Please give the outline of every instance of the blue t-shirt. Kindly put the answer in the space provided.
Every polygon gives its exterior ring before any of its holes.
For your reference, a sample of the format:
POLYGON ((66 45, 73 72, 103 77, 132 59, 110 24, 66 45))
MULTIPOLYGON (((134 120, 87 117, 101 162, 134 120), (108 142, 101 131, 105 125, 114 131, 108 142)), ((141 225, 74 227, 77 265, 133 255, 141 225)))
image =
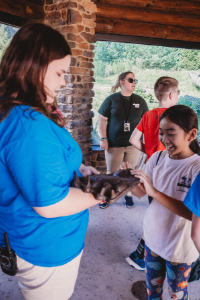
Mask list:
POLYGON ((36 213, 32 207, 42 207, 54 204, 62 200, 68 195, 70 182, 73 178, 75 170, 81 177, 79 170, 82 160, 82 155, 80 147, 65 128, 61 128, 42 114, 31 109, 26 110, 30 106, 18 106, 13 108, 7 118, 0 123, 0 245, 4 243, 4 232, 7 232, 10 240, 11 248, 13 248, 19 257, 35 265, 49 267, 62 265, 75 258, 83 249, 89 214, 87 209, 81 212, 70 216, 53 218, 45 218, 36 213))
POLYGON ((200 183, 200 173, 199 173, 194 182, 189 190, 189 191, 184 200, 184 205, 193 213, 200 218, 200 183))

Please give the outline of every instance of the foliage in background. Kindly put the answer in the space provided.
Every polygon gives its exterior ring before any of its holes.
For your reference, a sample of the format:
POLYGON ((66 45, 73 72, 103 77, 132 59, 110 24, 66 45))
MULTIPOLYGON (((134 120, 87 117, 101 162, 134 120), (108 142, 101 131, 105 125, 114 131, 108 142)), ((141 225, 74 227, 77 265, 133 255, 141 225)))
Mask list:
POLYGON ((17 28, 2 24, 0 24, 0 59, 1 59, 12 38, 18 29, 19 28, 17 28))
POLYGON ((168 70, 178 70, 183 69, 192 70, 196 70, 200 69, 200 52, 197 50, 193 50, 173 48, 157 46, 153 46, 130 44, 119 43, 111 42, 97 42, 95 45, 95 60, 94 58, 95 66, 95 71, 96 75, 103 76, 108 76, 128 70, 130 69, 131 65, 133 65, 139 68, 157 69, 168 70))
MULTIPOLYGON (((93 109, 95 117, 93 119, 93 127, 94 129, 93 136, 95 136, 95 144, 98 140, 98 109, 105 98, 109 96, 111 92, 111 87, 120 73, 128 70, 133 71, 138 81, 135 92, 145 99, 148 105, 149 109, 153 109, 159 105, 154 95, 154 84, 157 79, 162 76, 170 76, 176 78, 179 82, 179 88, 181 91, 181 95, 179 103, 192 107, 198 115, 200 121, 200 106, 199 89, 196 82, 200 73, 200 51, 194 50, 172 48, 153 46, 125 44, 123 43, 101 42, 97 42, 95 45, 95 56, 94 60, 95 70, 94 68, 96 82, 94 86, 95 96, 93 100, 93 109)), ((198 136, 200 139, 200 134, 198 136)))
POLYGON ((200 69, 200 51, 196 50, 180 49, 180 66, 185 69, 190 70, 196 70, 200 69))
MULTIPOLYGON (((195 111, 198 116, 198 127, 200 130, 200 98, 195 97, 187 95, 184 96, 179 98, 178 104, 180 104, 185 105, 190 107, 195 111)), ((197 137, 200 142, 200 132, 199 130, 197 137)))

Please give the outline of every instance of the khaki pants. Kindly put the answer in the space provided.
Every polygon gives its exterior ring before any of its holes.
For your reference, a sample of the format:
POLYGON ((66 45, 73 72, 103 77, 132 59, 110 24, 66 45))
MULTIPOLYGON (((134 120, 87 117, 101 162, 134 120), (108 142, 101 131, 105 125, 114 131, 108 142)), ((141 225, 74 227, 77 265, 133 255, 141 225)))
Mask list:
POLYGON ((107 167, 107 174, 110 174, 118 170, 119 169, 122 162, 127 162, 127 161, 131 162, 133 168, 134 168, 138 161, 140 155, 140 151, 136 148, 133 146, 129 146, 125 147, 119 147, 109 148, 109 149, 105 151, 105 155, 107 167))
POLYGON ((82 255, 82 251, 77 257, 68 263, 64 265, 55 267, 41 267, 33 265, 24 260, 17 256, 17 263, 19 271, 16 275, 19 281, 19 285, 25 300, 68 300, 72 295, 74 290, 75 284, 77 278, 80 261, 82 255))

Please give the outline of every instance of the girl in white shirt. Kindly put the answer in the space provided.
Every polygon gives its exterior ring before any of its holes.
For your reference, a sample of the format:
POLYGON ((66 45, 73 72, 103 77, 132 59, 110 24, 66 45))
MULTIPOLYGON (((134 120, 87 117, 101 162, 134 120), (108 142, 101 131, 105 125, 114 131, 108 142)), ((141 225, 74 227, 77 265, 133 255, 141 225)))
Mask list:
POLYGON ((147 285, 148 299, 162 299, 163 285, 164 280, 167 272, 169 292, 172 299, 188 299, 187 283, 191 269, 191 264, 198 258, 199 254, 191 238, 191 214, 184 205, 183 201, 189 189, 199 172, 200 168, 199 146, 196 137, 198 129, 198 119, 196 113, 190 108, 183 105, 176 105, 166 110, 160 118, 159 135, 160 140, 166 148, 162 153, 156 166, 159 152, 154 153, 147 163, 143 170, 134 170, 130 172, 143 181, 136 187, 132 191, 138 198, 147 194, 154 198, 151 204, 147 209, 144 220, 145 252, 145 261, 147 272, 147 285))

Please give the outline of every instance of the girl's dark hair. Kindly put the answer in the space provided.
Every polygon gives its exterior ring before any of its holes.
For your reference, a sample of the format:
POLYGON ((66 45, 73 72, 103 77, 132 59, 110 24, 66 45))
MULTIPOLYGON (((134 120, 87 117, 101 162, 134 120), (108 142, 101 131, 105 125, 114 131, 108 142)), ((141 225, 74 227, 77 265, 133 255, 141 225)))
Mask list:
MULTIPOLYGON (((198 119, 197 115, 190 107, 183 105, 176 105, 171 107, 164 111, 160 118, 160 122, 163 118, 168 117, 170 120, 181 128, 187 133, 188 133, 194 128, 198 130, 198 119)), ((199 155, 200 155, 200 149, 199 144, 197 138, 194 139, 194 140, 190 142, 189 146, 191 150, 199 155)))
POLYGON ((48 106, 46 103, 46 95, 44 87, 44 79, 48 65, 54 60, 61 59, 68 55, 71 55, 71 50, 63 35, 56 30, 44 24, 38 23, 30 23, 25 25, 16 33, 2 58, 0 66, 0 122, 7 117, 12 108, 17 105, 28 105, 40 112, 41 112, 51 119, 57 124, 61 126, 58 115, 49 111, 48 106))

